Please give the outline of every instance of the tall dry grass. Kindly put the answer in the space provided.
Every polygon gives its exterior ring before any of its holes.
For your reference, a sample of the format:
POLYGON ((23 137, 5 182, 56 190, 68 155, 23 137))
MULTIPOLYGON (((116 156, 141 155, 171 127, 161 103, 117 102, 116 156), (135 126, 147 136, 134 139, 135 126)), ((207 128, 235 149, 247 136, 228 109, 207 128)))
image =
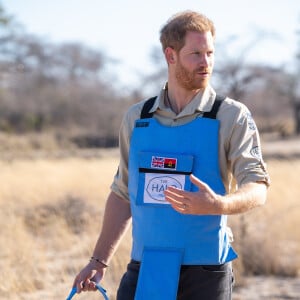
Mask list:
POLYGON ((300 160, 271 160, 267 163, 272 182, 268 192, 268 199, 265 205, 243 215, 230 217, 230 223, 235 234, 235 246, 239 252, 241 258, 234 263, 238 271, 238 276, 251 274, 258 275, 263 274, 267 275, 294 276, 300 275, 300 201, 299 177, 300 171, 300 160))
MULTIPOLYGON (((75 274, 88 260, 100 229, 105 200, 108 193, 110 184, 117 167, 117 157, 108 152, 103 158, 86 159, 82 158, 46 159, 0 161, 0 226, 1 230, 0 241, 0 299, 18 300, 23 299, 64 299, 69 291, 75 274)), ((240 259, 235 262, 237 279, 241 281, 243 274, 268 274, 295 275, 300 269, 299 255, 300 251, 300 206, 299 202, 300 194, 298 174, 300 173, 300 160, 288 161, 270 160, 268 165, 272 181, 267 204, 262 208, 256 209, 242 216, 229 217, 235 236, 234 246, 239 251, 240 259)), ((110 297, 114 299, 116 288, 128 261, 130 248, 130 235, 128 233, 113 260, 103 284, 108 290, 110 297)), ((78 296, 78 299, 99 299, 97 294, 90 293, 78 296)))
MULTIPOLYGON (((41 299, 63 299, 71 286, 74 275, 88 260, 100 229, 105 199, 107 195, 111 181, 117 167, 117 159, 113 156, 109 156, 104 159, 88 159, 72 158, 60 160, 38 160, 26 160, 0 161, 0 226, 2 230, 0 237, 0 299, 41 299)), ((118 280, 114 271, 106 279, 108 285, 115 289, 114 285, 118 280)), ((128 259, 115 259, 111 269, 124 267, 128 259)), ((124 244, 119 252, 123 258, 126 254, 122 255, 123 249, 128 250, 129 245, 124 244)))

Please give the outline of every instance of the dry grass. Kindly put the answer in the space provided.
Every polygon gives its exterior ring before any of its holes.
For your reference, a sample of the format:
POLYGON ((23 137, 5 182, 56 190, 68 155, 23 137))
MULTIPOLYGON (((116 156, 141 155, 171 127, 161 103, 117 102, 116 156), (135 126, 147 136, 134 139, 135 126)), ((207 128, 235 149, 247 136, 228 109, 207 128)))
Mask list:
MULTIPOLYGON (((100 228, 104 205, 111 181, 117 166, 117 161, 114 154, 104 159, 84 159, 74 158, 59 160, 14 160, 10 162, 0 161, 0 209, 0 224, 2 231, 0 238, 1 245, 0 252, 0 294, 7 299, 35 299, 31 294, 29 298, 28 293, 39 291, 46 292, 42 299, 63 299, 71 285, 74 275, 89 258, 100 228)), ((128 260, 122 249, 129 251, 126 244, 118 251, 125 260, 115 259, 112 268, 124 268, 128 260)), ((106 280, 111 287, 118 279, 113 271, 106 280)), ((36 299, 40 299, 38 295, 36 299)))
MULTIPOLYGON (((20 160, 0 161, 0 225, 1 229, 0 242, 0 298, 13 300, 20 299, 64 299, 69 291, 75 274, 88 260, 100 229, 104 205, 111 181, 117 166, 117 157, 108 153, 105 158, 84 159, 80 158, 20 160)), ((231 217, 231 222, 235 235, 235 247, 239 250, 240 258, 236 263, 237 277, 250 273, 263 274, 296 275, 300 268, 299 254, 300 250, 300 206, 299 202, 300 194, 299 184, 300 160, 286 161, 271 160, 268 164, 272 179, 268 202, 266 206, 241 216, 231 217)), ((118 251, 103 283, 107 287, 112 300, 121 275, 124 271, 129 258, 130 238, 128 234, 118 251)), ((97 294, 80 295, 80 299, 98 299, 97 294)))
POLYGON ((239 251, 240 259, 235 262, 240 273, 247 275, 251 274, 258 275, 264 274, 269 275, 273 274, 283 276, 295 276, 300 275, 300 236, 299 232, 300 224, 300 205, 299 200, 300 196, 299 181, 298 175, 300 172, 300 160, 269 160, 268 167, 272 181, 268 194, 268 201, 264 207, 256 209, 241 216, 235 216, 230 219, 231 225, 235 234, 235 246, 239 251))

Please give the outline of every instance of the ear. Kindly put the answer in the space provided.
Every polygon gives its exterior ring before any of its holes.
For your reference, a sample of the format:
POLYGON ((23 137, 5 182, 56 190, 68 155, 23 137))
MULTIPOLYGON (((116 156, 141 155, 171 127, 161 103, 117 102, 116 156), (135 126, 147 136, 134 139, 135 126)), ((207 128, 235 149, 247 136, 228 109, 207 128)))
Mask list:
POLYGON ((165 50, 165 57, 168 64, 174 64, 176 61, 176 54, 175 50, 170 47, 167 47, 165 50))

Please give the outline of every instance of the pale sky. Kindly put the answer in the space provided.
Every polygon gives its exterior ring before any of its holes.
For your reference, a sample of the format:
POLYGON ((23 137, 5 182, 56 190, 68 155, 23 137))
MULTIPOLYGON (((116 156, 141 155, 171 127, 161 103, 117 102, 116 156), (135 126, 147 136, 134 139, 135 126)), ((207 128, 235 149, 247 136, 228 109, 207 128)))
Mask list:
POLYGON ((242 41, 250 42, 255 36, 259 30, 273 35, 273 39, 267 38, 255 46, 251 59, 276 65, 284 66, 292 63, 297 47, 297 41, 296 30, 300 30, 300 0, 286 0, 282 1, 266 0, 156 0, 147 1, 143 0, 54 0, 0 0, 6 12, 14 16, 26 29, 27 33, 32 33, 55 42, 78 41, 101 50, 109 56, 120 61, 114 68, 113 72, 117 74, 123 84, 131 84, 138 80, 138 73, 143 73, 151 70, 149 62, 151 49, 155 46, 159 46, 159 30, 168 18, 179 11, 189 9, 202 12, 215 22, 217 32, 217 42, 224 41, 230 36, 235 35, 242 41))

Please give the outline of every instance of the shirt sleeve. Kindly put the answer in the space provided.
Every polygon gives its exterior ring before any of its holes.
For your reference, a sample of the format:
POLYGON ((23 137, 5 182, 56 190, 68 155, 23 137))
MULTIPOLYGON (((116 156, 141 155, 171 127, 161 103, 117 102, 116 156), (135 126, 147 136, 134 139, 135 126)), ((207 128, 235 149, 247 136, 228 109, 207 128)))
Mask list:
POLYGON ((111 186, 111 190, 124 199, 129 201, 128 186, 128 165, 129 153, 130 141, 133 128, 136 120, 139 119, 143 103, 139 103, 134 105, 128 110, 123 119, 121 123, 119 134, 119 145, 120 157, 118 169, 114 177, 113 182, 111 186))
POLYGON ((260 139, 258 130, 254 120, 250 112, 247 107, 240 103, 239 113, 236 114, 233 125, 228 145, 228 154, 227 158, 229 163, 230 169, 235 179, 238 186, 251 182, 263 182, 268 186, 270 183, 270 179, 266 169, 266 165, 263 160, 261 149, 260 139))

